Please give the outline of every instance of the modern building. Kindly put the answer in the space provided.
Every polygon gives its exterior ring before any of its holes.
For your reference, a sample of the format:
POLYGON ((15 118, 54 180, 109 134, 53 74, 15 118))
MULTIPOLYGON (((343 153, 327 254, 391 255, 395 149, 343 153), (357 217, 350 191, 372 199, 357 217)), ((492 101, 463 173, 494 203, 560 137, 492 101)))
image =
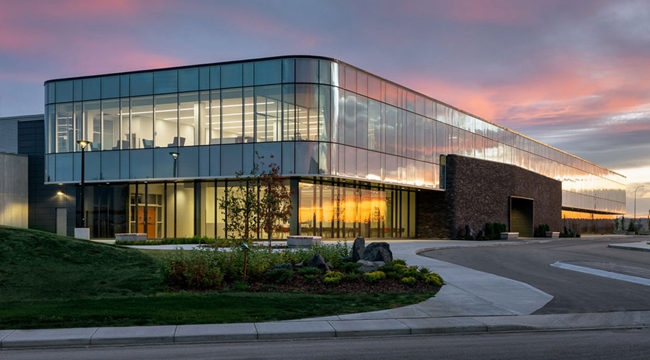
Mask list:
POLYGON ((71 235, 72 219, 79 219, 82 207, 93 238, 112 238, 116 233, 133 232, 147 233, 149 238, 202 236, 223 237, 226 218, 218 205, 226 188, 235 185, 237 172, 249 173, 259 156, 280 166, 294 197, 294 214, 281 237, 291 234, 320 235, 327 238, 380 237, 400 238, 463 237, 468 226, 474 233, 487 222, 500 222, 528 237, 535 225, 546 224, 559 232, 568 219, 610 219, 625 212, 625 186, 621 175, 335 59, 310 56, 290 56, 53 80, 45 82, 45 183, 53 191, 61 187, 69 199, 59 217, 71 235), (85 205, 80 205, 81 151, 76 140, 91 141, 85 152, 85 205))

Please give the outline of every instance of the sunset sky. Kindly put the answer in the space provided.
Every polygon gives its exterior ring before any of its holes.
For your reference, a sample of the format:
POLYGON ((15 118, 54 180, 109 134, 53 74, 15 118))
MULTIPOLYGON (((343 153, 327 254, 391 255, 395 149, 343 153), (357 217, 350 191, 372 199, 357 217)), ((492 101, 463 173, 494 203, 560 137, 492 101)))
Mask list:
POLYGON ((169 0, 0 0, 0 117, 43 113, 43 82, 50 79, 284 55, 319 55, 336 58, 603 166, 627 176, 628 214, 634 213, 634 188, 646 184, 637 193, 637 215, 646 217, 650 208, 650 0, 393 0, 297 0, 233 1, 169 0))

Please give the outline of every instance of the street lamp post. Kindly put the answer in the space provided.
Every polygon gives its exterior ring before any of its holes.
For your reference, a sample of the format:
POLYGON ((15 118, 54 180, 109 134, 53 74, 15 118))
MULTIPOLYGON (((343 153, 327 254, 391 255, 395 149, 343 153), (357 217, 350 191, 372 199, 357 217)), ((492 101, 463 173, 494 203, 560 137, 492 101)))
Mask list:
POLYGON ((78 140, 77 142, 81 150, 81 225, 81 229, 86 227, 85 217, 84 204, 85 198, 84 200, 85 192, 85 148, 92 142, 85 140, 78 140))
POLYGON ((178 152, 170 152, 169 154, 172 156, 173 160, 173 177, 176 177, 177 175, 177 164, 178 152))
POLYGON ((635 230, 636 228, 636 194, 638 189, 644 187, 644 185, 640 185, 635 189, 634 196, 634 220, 633 218, 634 225, 635 230))

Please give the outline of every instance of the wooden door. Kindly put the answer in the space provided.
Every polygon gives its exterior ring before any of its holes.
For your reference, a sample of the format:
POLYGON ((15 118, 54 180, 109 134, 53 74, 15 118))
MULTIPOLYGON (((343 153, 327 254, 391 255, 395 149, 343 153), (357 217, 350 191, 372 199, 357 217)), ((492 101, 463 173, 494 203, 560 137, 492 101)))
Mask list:
MULTIPOLYGON (((147 219, 147 227, 146 231, 147 235, 147 238, 156 238, 155 230, 156 218, 157 207, 147 207, 147 215, 146 213, 147 219)), ((143 205, 138 208, 138 233, 144 233, 145 222, 144 220, 145 208, 143 205)))

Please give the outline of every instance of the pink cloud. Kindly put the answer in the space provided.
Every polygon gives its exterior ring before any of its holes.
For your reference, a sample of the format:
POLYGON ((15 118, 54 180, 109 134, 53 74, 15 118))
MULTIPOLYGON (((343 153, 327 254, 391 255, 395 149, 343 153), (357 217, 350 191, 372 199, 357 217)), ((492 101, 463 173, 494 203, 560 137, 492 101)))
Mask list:
MULTIPOLYGON (((438 79, 424 79, 415 75, 410 78, 406 77, 405 85, 492 122, 508 127, 519 127, 524 124, 567 125, 571 123, 593 123, 595 118, 602 121, 603 117, 643 110, 650 111, 650 102, 647 97, 647 85, 650 81, 650 63, 646 60, 637 58, 623 57, 612 62, 603 64, 598 68, 591 66, 576 55, 566 57, 548 72, 538 74, 525 80, 503 85, 495 85, 487 84, 470 86, 455 82, 438 79)), ((625 130, 648 130, 650 124, 642 123, 628 123, 625 130)))
POLYGON ((415 0, 407 0, 399 4, 403 6, 411 13, 434 18, 442 18, 463 23, 484 24, 519 25, 525 25, 538 22, 541 16, 545 11, 553 6, 556 1, 551 0, 541 1, 509 0, 462 0, 431 2, 426 2, 415 0))

